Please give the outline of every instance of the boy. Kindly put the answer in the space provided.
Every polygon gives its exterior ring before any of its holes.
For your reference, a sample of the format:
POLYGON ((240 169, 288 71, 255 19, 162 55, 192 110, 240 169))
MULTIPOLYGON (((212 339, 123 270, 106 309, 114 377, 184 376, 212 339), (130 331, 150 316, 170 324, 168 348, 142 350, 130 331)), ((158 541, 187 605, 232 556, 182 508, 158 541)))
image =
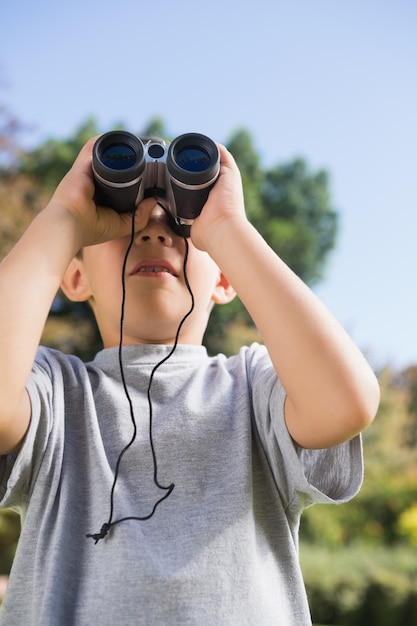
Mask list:
POLYGON ((358 491, 362 477, 360 433, 374 418, 379 399, 378 384, 366 361, 328 311, 268 246, 246 218, 239 171, 231 155, 220 145, 221 173, 190 233, 187 272, 195 307, 180 326, 191 305, 183 268, 186 241, 170 228, 167 216, 151 197, 142 202, 136 212, 133 244, 124 269, 125 300, 122 341, 119 337, 122 263, 130 240, 131 217, 94 204, 94 187, 91 171, 92 139, 83 150, 47 205, 0 266, 0 405, 1 503, 21 513, 22 531, 2 612, 2 625, 187 624, 199 625, 275 624, 300 626, 311 622, 297 555, 297 534, 301 510, 314 502, 345 502, 358 491), (91 302, 105 347, 90 364, 37 345, 51 304, 59 285, 71 300, 91 302), (213 303, 228 303, 237 292, 261 332, 266 347, 253 345, 232 358, 208 357, 201 341, 213 303), (172 351, 179 326, 178 346, 172 351))

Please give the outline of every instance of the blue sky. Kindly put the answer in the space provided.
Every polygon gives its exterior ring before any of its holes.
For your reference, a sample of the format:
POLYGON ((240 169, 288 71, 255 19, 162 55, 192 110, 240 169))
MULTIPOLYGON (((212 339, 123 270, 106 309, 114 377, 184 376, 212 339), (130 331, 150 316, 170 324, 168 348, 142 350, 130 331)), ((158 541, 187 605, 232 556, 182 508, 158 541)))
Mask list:
POLYGON ((417 4, 412 0, 294 0, 290 3, 279 0, 214 0, 207 2, 162 0, 155 2, 92 0, 73 0, 67 4, 44 0, 2 1, 0 11, 0 101, 33 129, 21 138, 28 148, 50 137, 68 138, 89 116, 95 117, 102 132, 121 122, 136 133, 155 115, 163 117, 170 135, 199 131, 225 143, 233 130, 242 126, 250 131, 265 167, 300 156, 314 169, 324 168, 329 172, 332 200, 340 215, 340 234, 337 248, 330 259, 325 280, 315 290, 377 368, 388 364, 397 369, 417 362, 417 243, 417 4))

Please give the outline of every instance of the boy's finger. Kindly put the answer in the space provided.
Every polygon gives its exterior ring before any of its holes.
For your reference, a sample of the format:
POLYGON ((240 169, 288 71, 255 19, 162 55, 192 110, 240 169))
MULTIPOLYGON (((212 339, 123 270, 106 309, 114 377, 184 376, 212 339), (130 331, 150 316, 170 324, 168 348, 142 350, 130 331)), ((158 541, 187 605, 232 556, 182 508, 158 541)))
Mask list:
POLYGON ((139 230, 143 228, 147 225, 150 216, 152 212, 158 203, 156 198, 151 197, 144 200, 137 206, 135 214, 135 223, 139 230))

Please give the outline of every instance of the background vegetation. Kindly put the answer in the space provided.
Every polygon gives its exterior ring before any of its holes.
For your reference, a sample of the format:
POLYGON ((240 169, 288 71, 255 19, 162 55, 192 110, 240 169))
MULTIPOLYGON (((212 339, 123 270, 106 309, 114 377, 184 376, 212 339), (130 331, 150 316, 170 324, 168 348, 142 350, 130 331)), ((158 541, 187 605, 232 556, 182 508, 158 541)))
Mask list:
MULTIPOLYGON (((414 626, 417 622, 417 430, 417 365, 398 372, 387 367, 378 373, 382 390, 382 401, 376 422, 364 435, 366 471, 363 489, 352 503, 336 507, 316 506, 306 511, 301 528, 301 559, 314 621, 326 624, 383 626, 388 625, 414 626)), ((300 158, 265 169, 260 161, 253 139, 245 128, 232 131, 227 144, 242 171, 248 216, 271 245, 311 287, 323 278, 327 260, 337 241, 338 216, 330 198, 328 174, 324 170, 314 171, 300 158)), ((18 135, 21 126, 5 108, 0 107, 0 259, 4 256, 34 215, 41 209, 87 139, 100 131, 91 118, 67 140, 51 139, 30 152, 19 151, 18 135)), ((100 348, 100 339, 88 308, 68 302, 62 294, 58 294, 51 310, 43 338, 44 343, 88 359, 100 348)), ((215 308, 205 339, 209 351, 230 354, 243 344, 259 338, 243 306, 237 300, 231 306, 215 308)), ((3 510, 0 514, 0 574, 8 574, 19 534, 19 522, 15 513, 3 510)), ((161 119, 153 119, 145 129, 136 129, 137 134, 170 137, 161 119)))

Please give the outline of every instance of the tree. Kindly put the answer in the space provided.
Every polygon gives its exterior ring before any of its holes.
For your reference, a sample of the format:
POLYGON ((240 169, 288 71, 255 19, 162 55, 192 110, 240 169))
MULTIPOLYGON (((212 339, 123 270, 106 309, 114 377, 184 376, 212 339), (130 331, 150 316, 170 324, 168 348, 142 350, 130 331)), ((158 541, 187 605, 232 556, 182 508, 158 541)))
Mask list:
POLYGON ((323 169, 316 172, 310 170, 305 160, 298 158, 263 171, 249 131, 240 128, 231 137, 228 143, 228 148, 234 156, 240 169, 245 192, 245 202, 247 215, 271 246, 306 283, 311 285, 322 279, 329 252, 333 249, 336 241, 338 219, 337 214, 331 204, 328 183, 328 175, 323 169))
POLYGON ((334 247, 337 230, 337 214, 330 204, 327 173, 323 170, 311 172, 303 159, 298 158, 267 171, 261 188, 263 212, 259 227, 265 238, 295 272, 308 284, 312 285, 322 279, 328 254, 334 247))
POLYGON ((21 235, 36 213, 46 201, 47 196, 42 190, 40 186, 21 174, 17 165, 19 159, 23 154, 18 141, 19 133, 27 127, 22 122, 10 113, 6 106, 0 105, 0 259, 4 257, 15 242, 21 235))
POLYGON ((12 115, 7 106, 0 104, 0 167, 5 168, 13 162, 16 156, 19 151, 18 136, 26 127, 16 116, 12 115))
POLYGON ((306 510, 301 520, 300 535, 300 558, 314 621, 324 624, 410 626, 417 624, 417 571, 415 553, 417 542, 417 448, 407 435, 415 425, 415 416, 410 401, 409 378, 415 376, 416 366, 395 374, 388 367, 379 373, 382 395, 380 407, 375 422, 363 435, 365 466, 364 482, 361 491, 351 502, 337 506, 317 505, 306 510))
POLYGON ((155 137, 165 139, 167 140, 169 138, 165 127, 165 123, 162 117, 155 117, 149 121, 149 122, 140 133, 137 133, 143 137, 155 137))
POLYGON ((415 426, 415 416, 410 408, 410 395, 406 385, 411 368, 396 374, 388 367, 379 373, 379 380, 382 390, 381 401, 375 423, 363 433, 365 465, 365 473, 364 482, 361 490, 352 503, 335 507, 315 506, 305 512, 301 526, 301 539, 317 545, 323 545, 333 547, 351 545, 360 541, 368 545, 400 545, 408 542, 417 531, 417 526, 406 538, 400 523, 403 514, 416 504, 417 480, 417 448, 408 435, 415 426))
POLYGON ((255 148, 252 137, 247 129, 239 128, 232 133, 227 142, 227 147, 234 157, 240 169, 244 191, 246 214, 251 222, 262 221, 263 213, 262 209, 261 186, 263 182, 265 174, 262 170, 259 156, 255 148))
POLYGON ((405 437, 408 444, 415 447, 417 444, 417 365, 411 365, 397 377, 397 384, 407 390, 407 397, 408 409, 412 419, 406 432, 405 437))
POLYGON ((71 167, 77 155, 85 143, 92 137, 99 134, 95 120, 90 118, 76 130, 75 135, 71 138, 65 140, 49 139, 39 147, 22 155, 19 164, 19 168, 20 172, 34 180, 43 188, 47 191, 52 192, 71 167))

